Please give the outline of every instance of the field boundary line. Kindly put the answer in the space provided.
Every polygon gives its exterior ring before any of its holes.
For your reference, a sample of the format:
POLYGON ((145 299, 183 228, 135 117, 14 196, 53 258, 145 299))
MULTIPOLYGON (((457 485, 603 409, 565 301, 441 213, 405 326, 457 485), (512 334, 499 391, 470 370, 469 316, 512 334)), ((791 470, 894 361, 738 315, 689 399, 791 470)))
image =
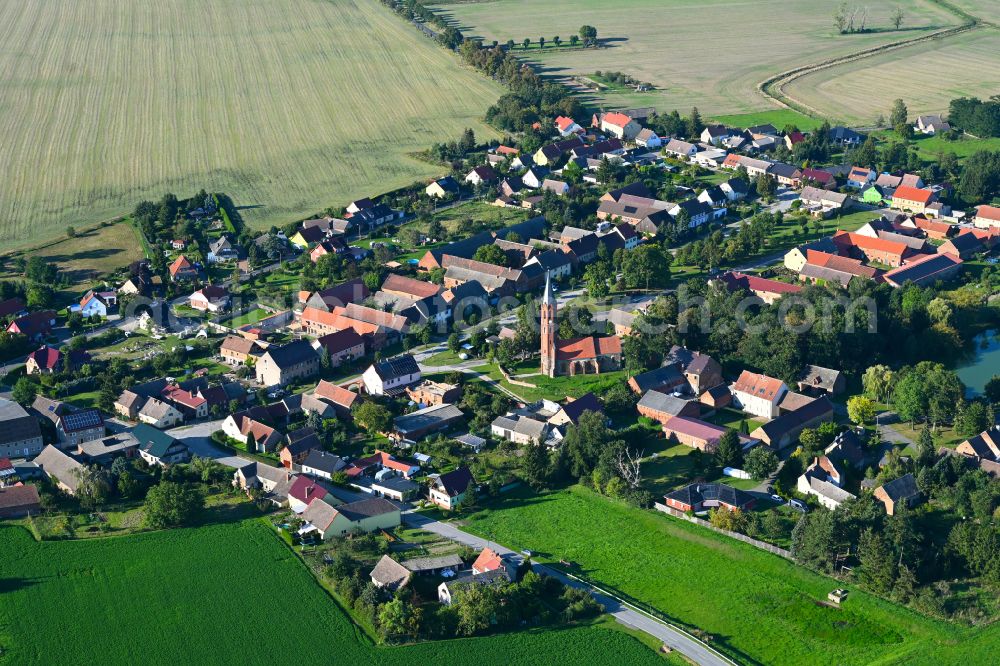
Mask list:
POLYGON ((986 26, 992 25, 952 5, 944 0, 929 0, 934 4, 954 14, 964 22, 959 25, 919 36, 865 49, 854 53, 787 70, 771 76, 757 85, 757 91, 762 95, 780 107, 790 109, 814 117, 823 118, 827 115, 802 101, 792 97, 786 92, 785 87, 796 80, 812 73, 833 67, 890 52, 935 39, 945 39, 986 26))

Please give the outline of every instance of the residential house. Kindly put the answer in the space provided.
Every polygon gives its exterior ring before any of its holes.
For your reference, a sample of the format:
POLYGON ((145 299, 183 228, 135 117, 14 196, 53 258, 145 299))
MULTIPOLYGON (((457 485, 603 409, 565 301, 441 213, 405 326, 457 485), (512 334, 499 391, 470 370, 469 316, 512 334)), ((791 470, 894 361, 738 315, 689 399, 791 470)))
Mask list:
POLYGON ((910 508, 922 501, 922 494, 918 488, 913 474, 908 473, 875 489, 874 494, 875 498, 882 502, 889 516, 895 515, 896 511, 902 507, 910 508))
POLYGON ((923 214, 929 204, 935 200, 935 193, 931 190, 908 186, 904 185, 900 185, 892 194, 891 203, 891 207, 895 209, 918 214, 923 214))
POLYGON ((27 308, 24 302, 21 298, 15 297, 0 301, 0 319, 7 321, 28 314, 27 308))
POLYGON ((825 189, 832 189, 836 184, 836 180, 833 174, 826 170, 813 168, 804 168, 801 172, 801 178, 802 182, 818 185, 825 189))
POLYGON ((666 154, 689 159, 694 157, 698 152, 698 146, 689 142, 678 139, 671 139, 664 145, 663 150, 666 154))
POLYGON ((233 261, 238 259, 240 254, 239 247, 231 241, 227 235, 223 234, 214 240, 209 244, 209 251, 205 259, 210 263, 220 263, 233 261))
POLYGON ((54 446, 48 445, 35 457, 34 462, 50 480, 54 485, 64 492, 70 495, 75 495, 80 485, 80 475, 84 468, 82 464, 72 457, 54 446))
POLYGON ((835 395, 843 392, 846 387, 846 379, 841 371, 814 365, 806 365, 801 376, 798 381, 798 388, 800 392, 815 395, 835 395))
POLYGON ((973 222, 976 227, 989 229, 996 227, 1000 228, 1000 207, 988 205, 982 205, 977 208, 973 222))
POLYGON ((664 358, 664 365, 676 364, 680 369, 688 383, 691 392, 696 396, 711 388, 723 383, 721 365, 710 356, 697 351, 693 351, 683 346, 673 345, 664 358))
POLYGON ((558 196, 564 196, 568 194, 570 190, 568 183, 558 180, 546 178, 543 181, 541 189, 544 190, 549 191, 558 196))
POLYGON ((942 120, 939 115, 922 115, 917 117, 916 122, 916 126, 917 130, 924 134, 931 135, 951 130, 950 124, 942 120))
POLYGON ((552 426, 548 423, 525 415, 513 414, 498 416, 491 424, 491 433, 495 438, 507 440, 519 445, 549 443, 552 426))
POLYGON ((786 134, 784 139, 786 148, 790 151, 793 150, 795 145, 804 141, 806 137, 802 132, 796 130, 786 134))
POLYGON ((874 181, 877 175, 873 170, 866 167, 853 166, 848 174, 846 184, 855 189, 862 190, 874 181))
POLYGON ((856 147, 861 145, 865 141, 866 136, 849 128, 837 126, 830 129, 828 133, 829 142, 835 145, 847 147, 856 147))
POLYGON ((652 130, 648 128, 642 128, 635 137, 635 143, 640 146, 653 150, 661 148, 664 145, 662 139, 652 130))
POLYGON ((637 410, 640 414, 665 425, 675 417, 682 416, 698 417, 701 412, 699 401, 693 400, 686 400, 677 396, 652 390, 645 393, 637 404, 637 410))
POLYGON ((852 200, 848 195, 834 191, 810 186, 805 186, 800 193, 800 199, 805 207, 812 212, 824 216, 840 211, 848 209, 851 205, 852 200))
POLYGON ((797 481, 796 490, 802 494, 815 496, 818 502, 827 509, 834 510, 844 502, 857 497, 843 489, 836 484, 824 478, 820 475, 812 473, 808 470, 800 476, 797 481))
POLYGON ((452 471, 442 474, 433 480, 428 492, 428 499, 436 505, 447 510, 453 510, 464 500, 466 492, 471 488, 475 493, 475 481, 469 468, 464 466, 452 471))
POLYGON ((185 462, 190 458, 190 453, 187 447, 182 442, 155 428, 145 424, 139 424, 133 429, 132 433, 139 443, 139 454, 148 464, 163 466, 170 464, 185 462))
POLYGON ((0 458, 29 458, 41 453, 43 446, 43 441, 39 422, 32 416, 19 404, 11 400, 0 398, 0 458))
POLYGON ((704 143, 717 146, 722 144, 723 141, 731 136, 738 135, 740 131, 731 129, 723 125, 717 124, 705 126, 700 136, 700 140, 704 143))
POLYGON ((142 424, 146 424, 161 429, 170 428, 182 424, 184 420, 183 414, 172 405, 162 400, 150 397, 143 401, 137 413, 137 418, 142 424))
POLYGON ((352 224, 356 225, 361 233, 368 233, 377 228, 384 225, 401 220, 405 215, 404 211, 391 209, 389 206, 380 203, 365 209, 351 215, 349 219, 352 224))
POLYGON ((789 294, 796 294, 802 291, 801 286, 742 273, 729 271, 718 277, 717 281, 723 285, 730 291, 748 291, 768 304, 772 304, 782 297, 789 294))
POLYGON ((601 119, 600 130, 605 133, 609 134, 622 141, 630 141, 635 138, 642 128, 640 124, 625 114, 617 112, 605 113, 601 119))
POLYGON ((768 175, 776 181, 780 185, 797 188, 802 184, 803 173, 801 169, 792 165, 780 162, 775 162, 768 171, 768 175))
POLYGON ((460 189, 458 182, 450 176, 446 176, 432 182, 425 188, 425 192, 428 197, 442 199, 459 193, 460 189))
POLYGON ((464 181, 474 185, 480 185, 492 183, 499 179, 495 170, 491 167, 487 165, 480 165, 473 168, 465 177, 464 181))
POLYGON ((604 406, 593 393, 589 392, 575 399, 571 399, 565 403, 558 406, 558 410, 548 419, 548 423, 557 427, 567 426, 571 424, 578 425, 580 417, 586 412, 589 411, 597 413, 604 413, 604 406))
POLYGON ((422 575, 445 576, 455 573, 465 565, 461 557, 456 554, 427 557, 420 557, 408 559, 400 563, 411 573, 417 575, 422 575))
POLYGON ((79 311, 82 317, 88 317, 97 316, 105 319, 117 309, 117 294, 113 291, 106 291, 96 292, 90 289, 81 299, 79 303, 79 311))
POLYGON ((496 238, 506 239, 509 235, 515 233, 522 239, 540 238, 544 232, 546 224, 544 217, 538 216, 527 221, 494 231, 484 231, 467 238, 427 251, 418 263, 418 267, 422 272, 444 267, 442 263, 445 256, 467 258, 472 258, 480 247, 494 243, 496 238))
POLYGON ((308 308, 312 308, 325 312, 331 312, 337 307, 343 307, 350 304, 362 302, 370 296, 370 292, 361 279, 358 278, 325 290, 316 292, 300 292, 299 302, 308 308))
POLYGON ((372 395, 396 395, 405 391, 406 387, 418 383, 421 378, 421 371, 412 355, 404 354, 371 365, 363 374, 362 378, 366 391, 372 395))
POLYGON ((730 388, 735 404, 745 412, 766 419, 775 419, 779 414, 779 404, 788 390, 787 385, 779 379, 774 378, 744 370, 736 381, 730 388))
POLYGON ((673 509, 684 512, 701 512, 713 508, 725 508, 731 510, 739 509, 745 511, 752 509, 756 501, 753 495, 725 484, 701 483, 695 483, 674 491, 665 496, 665 504, 673 509))
POLYGON ((17 317, 9 323, 5 330, 9 333, 25 335, 30 341, 40 342, 51 335, 56 322, 56 313, 51 310, 44 310, 17 317))
POLYGON ((298 381, 308 379, 319 373, 320 359, 311 345, 306 340, 296 340, 280 346, 272 345, 260 356, 255 365, 255 374, 257 382, 264 387, 283 386, 298 381))
POLYGON ((25 362, 26 374, 52 374, 68 370, 72 371, 91 361, 90 354, 83 350, 68 350, 69 365, 67 367, 67 355, 49 345, 44 345, 38 349, 28 354, 25 362))
POLYGON ((137 453, 139 445, 138 439, 128 431, 81 442, 77 446, 75 453, 83 460, 91 464, 110 465, 117 457, 133 458, 137 453))
POLYGON ((994 426, 989 429, 960 443, 955 449, 955 453, 962 455, 974 462, 982 470, 995 477, 1000 475, 1000 426, 994 426))
POLYGON ((722 183, 718 186, 726 195, 730 201, 740 201, 746 198, 749 193, 749 186, 743 179, 733 178, 722 183))
POLYGON ((796 441, 802 430, 814 427, 825 421, 833 420, 833 405, 825 395, 805 403, 790 411, 786 411, 751 432, 750 437, 758 440, 776 450, 782 450, 796 441))
POLYGON ((807 254, 807 261, 799 269, 799 280, 822 284, 839 284, 846 288, 854 278, 881 281, 882 271, 870 266, 865 266, 860 260, 808 249, 807 254))
POLYGON ((301 465, 312 451, 321 451, 322 444, 314 430, 310 427, 306 427, 287 434, 287 445, 280 450, 279 458, 283 466, 288 469, 292 469, 293 465, 301 465))
POLYGON ((255 450, 267 453, 275 451, 284 439, 284 435, 275 428, 262 421, 266 416, 266 410, 256 408, 238 412, 229 416, 223 421, 222 430, 226 436, 247 445, 253 439, 255 450))
POLYGON ((302 473, 313 477, 331 480, 334 474, 345 469, 347 465, 341 457, 317 448, 312 448, 307 453, 305 457, 301 462, 301 467, 302 473))
POLYGON ((374 472, 377 478, 380 471, 387 475, 392 474, 398 474, 406 479, 410 479, 420 471, 420 466, 411 461, 399 460, 389 453, 377 449, 373 455, 353 461, 345 471, 351 477, 357 477, 363 474, 374 472))
POLYGON ((555 118, 554 125, 561 136, 565 137, 578 134, 585 132, 585 130, 575 121, 572 118, 563 116, 558 116, 555 118))
MULTIPOLYGON (((674 205, 668 210, 668 214, 676 220, 680 218, 683 214, 687 216, 689 228, 695 228, 706 223, 718 215, 709 205, 697 199, 689 199, 674 205)), ((724 216, 725 210, 721 209, 717 212, 724 216)))
POLYGON ((242 366, 255 361, 263 351, 256 341, 239 336, 233 335, 227 335, 220 346, 220 355, 223 362, 234 367, 242 366))
POLYGON ((103 418, 98 410, 93 408, 77 409, 65 403, 38 395, 34 400, 31 408, 37 418, 43 418, 51 422, 54 427, 59 448, 75 451, 80 443, 102 437, 105 433, 105 426, 103 418))
POLYGON ((890 285, 897 288, 908 282, 920 285, 932 284, 939 280, 947 280, 954 276, 962 267, 962 260, 952 254, 942 253, 925 255, 909 262, 884 274, 883 279, 890 285))
POLYGON ((177 282, 197 279, 199 275, 198 269, 183 255, 179 255, 169 266, 169 273, 173 281, 177 282))
POLYGON ((311 344, 319 354, 328 353, 331 368, 337 368, 344 364, 362 358, 365 353, 365 341, 354 329, 349 328, 331 333, 320 337, 311 344))
POLYGON ((315 530, 324 541, 349 534, 363 534, 381 530, 390 530, 401 525, 401 513, 399 507, 384 498, 375 497, 340 505, 335 508, 323 501, 311 501, 301 516, 308 525, 300 531, 306 533, 315 530))
POLYGON ((215 313, 225 309, 229 307, 230 299, 230 294, 228 289, 223 286, 207 285, 189 295, 189 304, 191 308, 199 311, 215 313))

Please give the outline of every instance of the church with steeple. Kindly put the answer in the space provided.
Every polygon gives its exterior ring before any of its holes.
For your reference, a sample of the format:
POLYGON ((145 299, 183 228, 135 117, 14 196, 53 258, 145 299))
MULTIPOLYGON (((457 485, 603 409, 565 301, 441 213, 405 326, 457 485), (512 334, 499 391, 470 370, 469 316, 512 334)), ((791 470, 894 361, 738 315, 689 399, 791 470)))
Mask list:
POLYGON ((562 376, 574 376, 580 374, 597 374, 622 369, 622 352, 621 339, 616 336, 588 336, 566 340, 558 340, 557 302, 551 284, 551 276, 547 271, 545 288, 540 309, 541 351, 541 372, 549 377, 562 376))

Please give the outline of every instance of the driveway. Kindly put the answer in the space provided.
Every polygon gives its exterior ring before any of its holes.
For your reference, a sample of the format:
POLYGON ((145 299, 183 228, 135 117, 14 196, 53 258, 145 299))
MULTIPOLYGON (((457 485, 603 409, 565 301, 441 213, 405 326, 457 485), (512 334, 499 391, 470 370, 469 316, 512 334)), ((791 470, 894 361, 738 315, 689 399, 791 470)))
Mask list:
MULTIPOLYGON (((733 662, 697 639, 655 618, 629 606, 581 581, 572 578, 561 572, 541 564, 532 562, 532 569, 537 573, 554 577, 569 586, 587 590, 619 623, 646 633, 682 654, 695 663, 704 666, 735 666, 733 662)), ((408 526, 423 529, 448 539, 479 550, 488 547, 500 554, 510 554, 515 552, 501 545, 463 531, 450 524, 433 520, 416 512, 403 512, 403 520, 408 526)))
POLYGON ((226 466, 234 468, 239 468, 251 463, 252 460, 235 455, 227 449, 220 447, 211 440, 212 433, 221 429, 223 420, 223 419, 182 426, 167 430, 167 434, 181 441, 191 450, 192 454, 213 459, 226 466))

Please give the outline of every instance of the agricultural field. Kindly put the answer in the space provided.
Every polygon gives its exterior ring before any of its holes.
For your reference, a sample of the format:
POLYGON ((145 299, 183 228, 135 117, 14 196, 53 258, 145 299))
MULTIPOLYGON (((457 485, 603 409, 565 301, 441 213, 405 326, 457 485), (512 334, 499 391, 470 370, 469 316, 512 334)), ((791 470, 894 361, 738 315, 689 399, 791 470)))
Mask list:
POLYGON ((653 608, 679 624, 698 627, 714 637, 713 644, 744 663, 789 664, 956 663, 933 658, 940 654, 984 655, 965 648, 967 639, 983 649, 998 642, 996 628, 974 630, 936 621, 853 588, 840 610, 821 603, 829 591, 843 583, 814 573, 781 558, 682 521, 600 497, 593 492, 578 486, 538 496, 519 491, 469 518, 465 528, 516 549, 530 549, 546 562, 566 560, 588 577, 653 608))
POLYGON ((789 97, 834 118, 853 123, 872 124, 879 115, 888 116, 895 98, 901 98, 906 102, 911 117, 921 114, 946 112, 951 99, 964 96, 990 97, 1000 89, 1000 28, 979 28, 972 31, 940 40, 919 44, 807 74, 785 86, 784 91, 789 97), (928 80, 927 73, 936 70, 946 74, 928 80))
POLYGON ((348 618, 292 552, 258 519, 187 529, 81 541, 36 542, 21 527, 0 527, 0 559, 5 563, 0 585, 0 664, 51 664, 56 654, 64 663, 163 664, 210 662, 217 664, 285 664, 316 663, 404 665, 416 663, 434 663, 542 666, 591 662, 648 665, 665 663, 652 649, 606 622, 564 630, 519 632, 488 638, 445 641, 398 648, 375 647, 348 618))
MULTIPOLYGON (((78 230, 75 237, 63 239, 32 250, 23 256, 41 256, 55 263, 61 275, 69 280, 66 293, 78 297, 97 280, 110 275, 133 261, 143 258, 144 254, 136 230, 129 224, 120 222, 106 226, 100 226, 86 231, 78 230)), ((0 278, 12 279, 21 277, 8 259, 0 270, 0 278)), ((28 239, 36 242, 38 237, 32 234, 28 239)))
MULTIPOLYGON (((874 30, 865 34, 839 35, 832 19, 836 5, 805 0, 765 0, 749 3, 733 3, 727 0, 626 0, 612 4, 597 0, 557 0, 553 3, 538 3, 527 0, 497 0, 439 5, 438 9, 465 33, 504 43, 510 38, 519 44, 526 36, 536 43, 542 35, 549 41, 558 34, 564 42, 584 24, 595 26, 605 48, 583 50, 551 47, 526 51, 526 57, 552 75, 589 77, 599 71, 619 71, 656 86, 651 92, 608 92, 590 95, 595 104, 611 107, 654 106, 661 111, 699 107, 703 115, 736 114, 773 109, 774 105, 757 92, 757 85, 770 76, 803 65, 927 33, 961 23, 955 15, 929 0, 905 3, 906 18, 901 32, 892 30, 888 20, 895 3, 869 5, 868 26, 874 30)), ((937 78, 925 82, 932 87, 937 78)))
POLYGON ((495 136, 480 119, 502 88, 469 69, 375 0, 168 0, 152 3, 129 0, 28 0, 0 3, 0 152, 0 249, 22 246, 61 234, 67 225, 83 226, 130 211, 136 202, 172 191, 182 198, 201 188, 230 193, 246 221, 256 227, 287 222, 319 210, 439 174, 441 168, 409 156, 437 141, 452 140, 469 126, 483 139, 495 136))

